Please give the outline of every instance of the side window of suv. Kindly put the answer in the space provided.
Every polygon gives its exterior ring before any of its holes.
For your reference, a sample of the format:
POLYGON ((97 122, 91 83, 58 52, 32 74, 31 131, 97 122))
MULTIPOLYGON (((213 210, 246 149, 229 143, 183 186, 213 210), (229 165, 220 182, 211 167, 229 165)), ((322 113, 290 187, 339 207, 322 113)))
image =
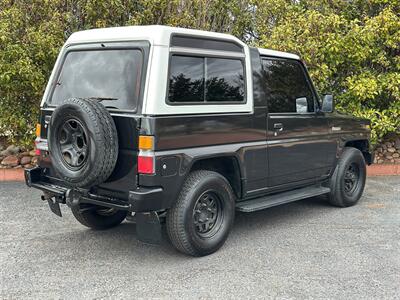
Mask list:
POLYGON ((292 60, 278 59, 268 59, 264 58, 262 62, 265 76, 265 83, 268 107, 268 113, 301 113, 314 112, 314 96, 308 81, 304 70, 300 62, 292 60))
POLYGON ((203 104, 208 102, 215 103, 226 102, 241 103, 245 102, 244 66, 242 60, 238 59, 224 58, 172 55, 170 62, 169 85, 168 101, 172 103, 188 103, 192 104, 199 103, 203 104))

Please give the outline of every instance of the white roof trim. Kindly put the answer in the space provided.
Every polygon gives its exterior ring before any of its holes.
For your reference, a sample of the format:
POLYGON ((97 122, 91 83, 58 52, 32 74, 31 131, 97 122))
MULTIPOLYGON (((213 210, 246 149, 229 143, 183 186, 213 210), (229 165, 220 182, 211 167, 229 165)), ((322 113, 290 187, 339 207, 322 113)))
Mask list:
POLYGON ((300 58, 298 55, 290 53, 280 51, 258 48, 260 55, 274 56, 275 57, 286 58, 300 60, 300 58))
MULTIPOLYGON (((247 45, 233 35, 214 32, 183 28, 158 25, 149 25, 145 26, 131 26, 117 27, 94 29, 76 32, 71 35, 65 44, 85 43, 90 42, 125 41, 134 40, 148 40, 153 45, 165 46, 169 47, 171 34, 183 34, 213 38, 217 38, 227 40, 234 41, 245 47, 247 45)), ((260 48, 258 48, 261 55, 265 55, 299 60, 301 58, 295 54, 260 48)))
POLYGON ((148 40, 152 45, 169 46, 170 42, 170 37, 173 33, 216 38, 234 41, 245 47, 245 44, 237 38, 231 35, 227 34, 206 31, 158 25, 148 25, 146 26, 129 26, 94 29, 76 32, 70 36, 66 43, 69 44, 89 42, 114 41, 141 40, 148 40))

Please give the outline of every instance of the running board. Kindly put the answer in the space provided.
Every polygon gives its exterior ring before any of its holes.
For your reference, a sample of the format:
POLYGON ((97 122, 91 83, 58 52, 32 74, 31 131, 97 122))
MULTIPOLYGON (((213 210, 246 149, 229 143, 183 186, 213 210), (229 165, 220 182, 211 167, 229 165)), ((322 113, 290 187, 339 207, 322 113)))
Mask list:
POLYGON ((239 202, 236 205, 236 210, 243 212, 251 212, 260 210, 272 207, 279 205, 288 203, 303 199, 321 195, 326 194, 330 192, 330 188, 318 186, 312 186, 293 190, 271 195, 245 201, 239 202))

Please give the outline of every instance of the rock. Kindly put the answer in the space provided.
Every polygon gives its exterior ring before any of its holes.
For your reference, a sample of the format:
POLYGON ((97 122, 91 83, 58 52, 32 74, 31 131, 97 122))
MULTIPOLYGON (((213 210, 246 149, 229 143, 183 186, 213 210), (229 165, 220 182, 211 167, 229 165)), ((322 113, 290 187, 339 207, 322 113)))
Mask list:
POLYGON ((0 152, 0 156, 6 156, 15 155, 19 153, 20 149, 19 147, 12 145, 9 146, 4 150, 0 152))
POLYGON ((29 156, 25 156, 21 158, 20 163, 22 165, 30 164, 31 161, 31 157, 29 156))
POLYGON ((27 164, 25 165, 24 166, 25 169, 30 169, 34 167, 32 164, 27 164))
POLYGON ((399 158, 400 157, 400 153, 396 153, 398 152, 394 153, 393 153, 392 157, 395 158, 399 158))
POLYGON ((384 152, 387 148, 387 146, 385 144, 382 144, 381 146, 384 152))
POLYGON ((19 154, 21 157, 26 156, 30 156, 30 152, 28 151, 24 151, 26 152, 23 152, 19 154))
POLYGON ((393 161, 395 161, 395 163, 400 163, 400 158, 397 158, 393 161))
POLYGON ((380 153, 383 151, 382 147, 379 147, 375 150, 380 153))
POLYGON ((13 168, 15 169, 19 169, 23 167, 20 165, 18 165, 13 168))
POLYGON ((392 153, 396 152, 396 149, 393 147, 389 147, 387 150, 387 151, 392 153))
POLYGON ((384 162, 382 159, 379 159, 378 162, 380 164, 384 162))
POLYGON ((1 164, 8 167, 14 167, 18 165, 19 164, 19 160, 17 156, 13 155, 11 155, 6 157, 2 160, 1 164))
POLYGON ((31 162, 32 165, 36 165, 38 160, 38 157, 36 156, 34 157, 32 157, 31 162))
POLYGON ((385 145, 387 148, 392 147, 392 143, 390 142, 385 142, 385 145))
POLYGON ((29 150, 29 155, 32 156, 36 156, 36 151, 35 150, 31 150, 30 152, 29 150))
POLYGON ((386 154, 385 152, 385 156, 384 154, 385 158, 387 158, 391 159, 392 157, 392 153, 388 152, 386 154))
POLYGON ((20 148, 14 145, 9 145, 11 146, 8 146, 6 150, 11 154, 9 155, 15 155, 20 152, 20 148))
POLYGON ((400 137, 396 139, 394 143, 394 147, 399 150, 400 150, 400 137))

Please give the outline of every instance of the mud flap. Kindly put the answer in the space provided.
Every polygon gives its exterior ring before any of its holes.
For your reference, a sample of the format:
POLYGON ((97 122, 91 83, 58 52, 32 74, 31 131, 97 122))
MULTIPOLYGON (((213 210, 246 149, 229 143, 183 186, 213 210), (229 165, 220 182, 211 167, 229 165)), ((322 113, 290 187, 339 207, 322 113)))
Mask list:
POLYGON ((135 213, 136 221, 136 227, 137 239, 145 243, 154 244, 161 244, 161 226, 159 218, 157 212, 146 212, 144 213, 135 213))
POLYGON ((61 212, 59 203, 55 200, 57 199, 49 198, 47 201, 51 211, 55 214, 60 217, 62 217, 62 213, 61 212))

